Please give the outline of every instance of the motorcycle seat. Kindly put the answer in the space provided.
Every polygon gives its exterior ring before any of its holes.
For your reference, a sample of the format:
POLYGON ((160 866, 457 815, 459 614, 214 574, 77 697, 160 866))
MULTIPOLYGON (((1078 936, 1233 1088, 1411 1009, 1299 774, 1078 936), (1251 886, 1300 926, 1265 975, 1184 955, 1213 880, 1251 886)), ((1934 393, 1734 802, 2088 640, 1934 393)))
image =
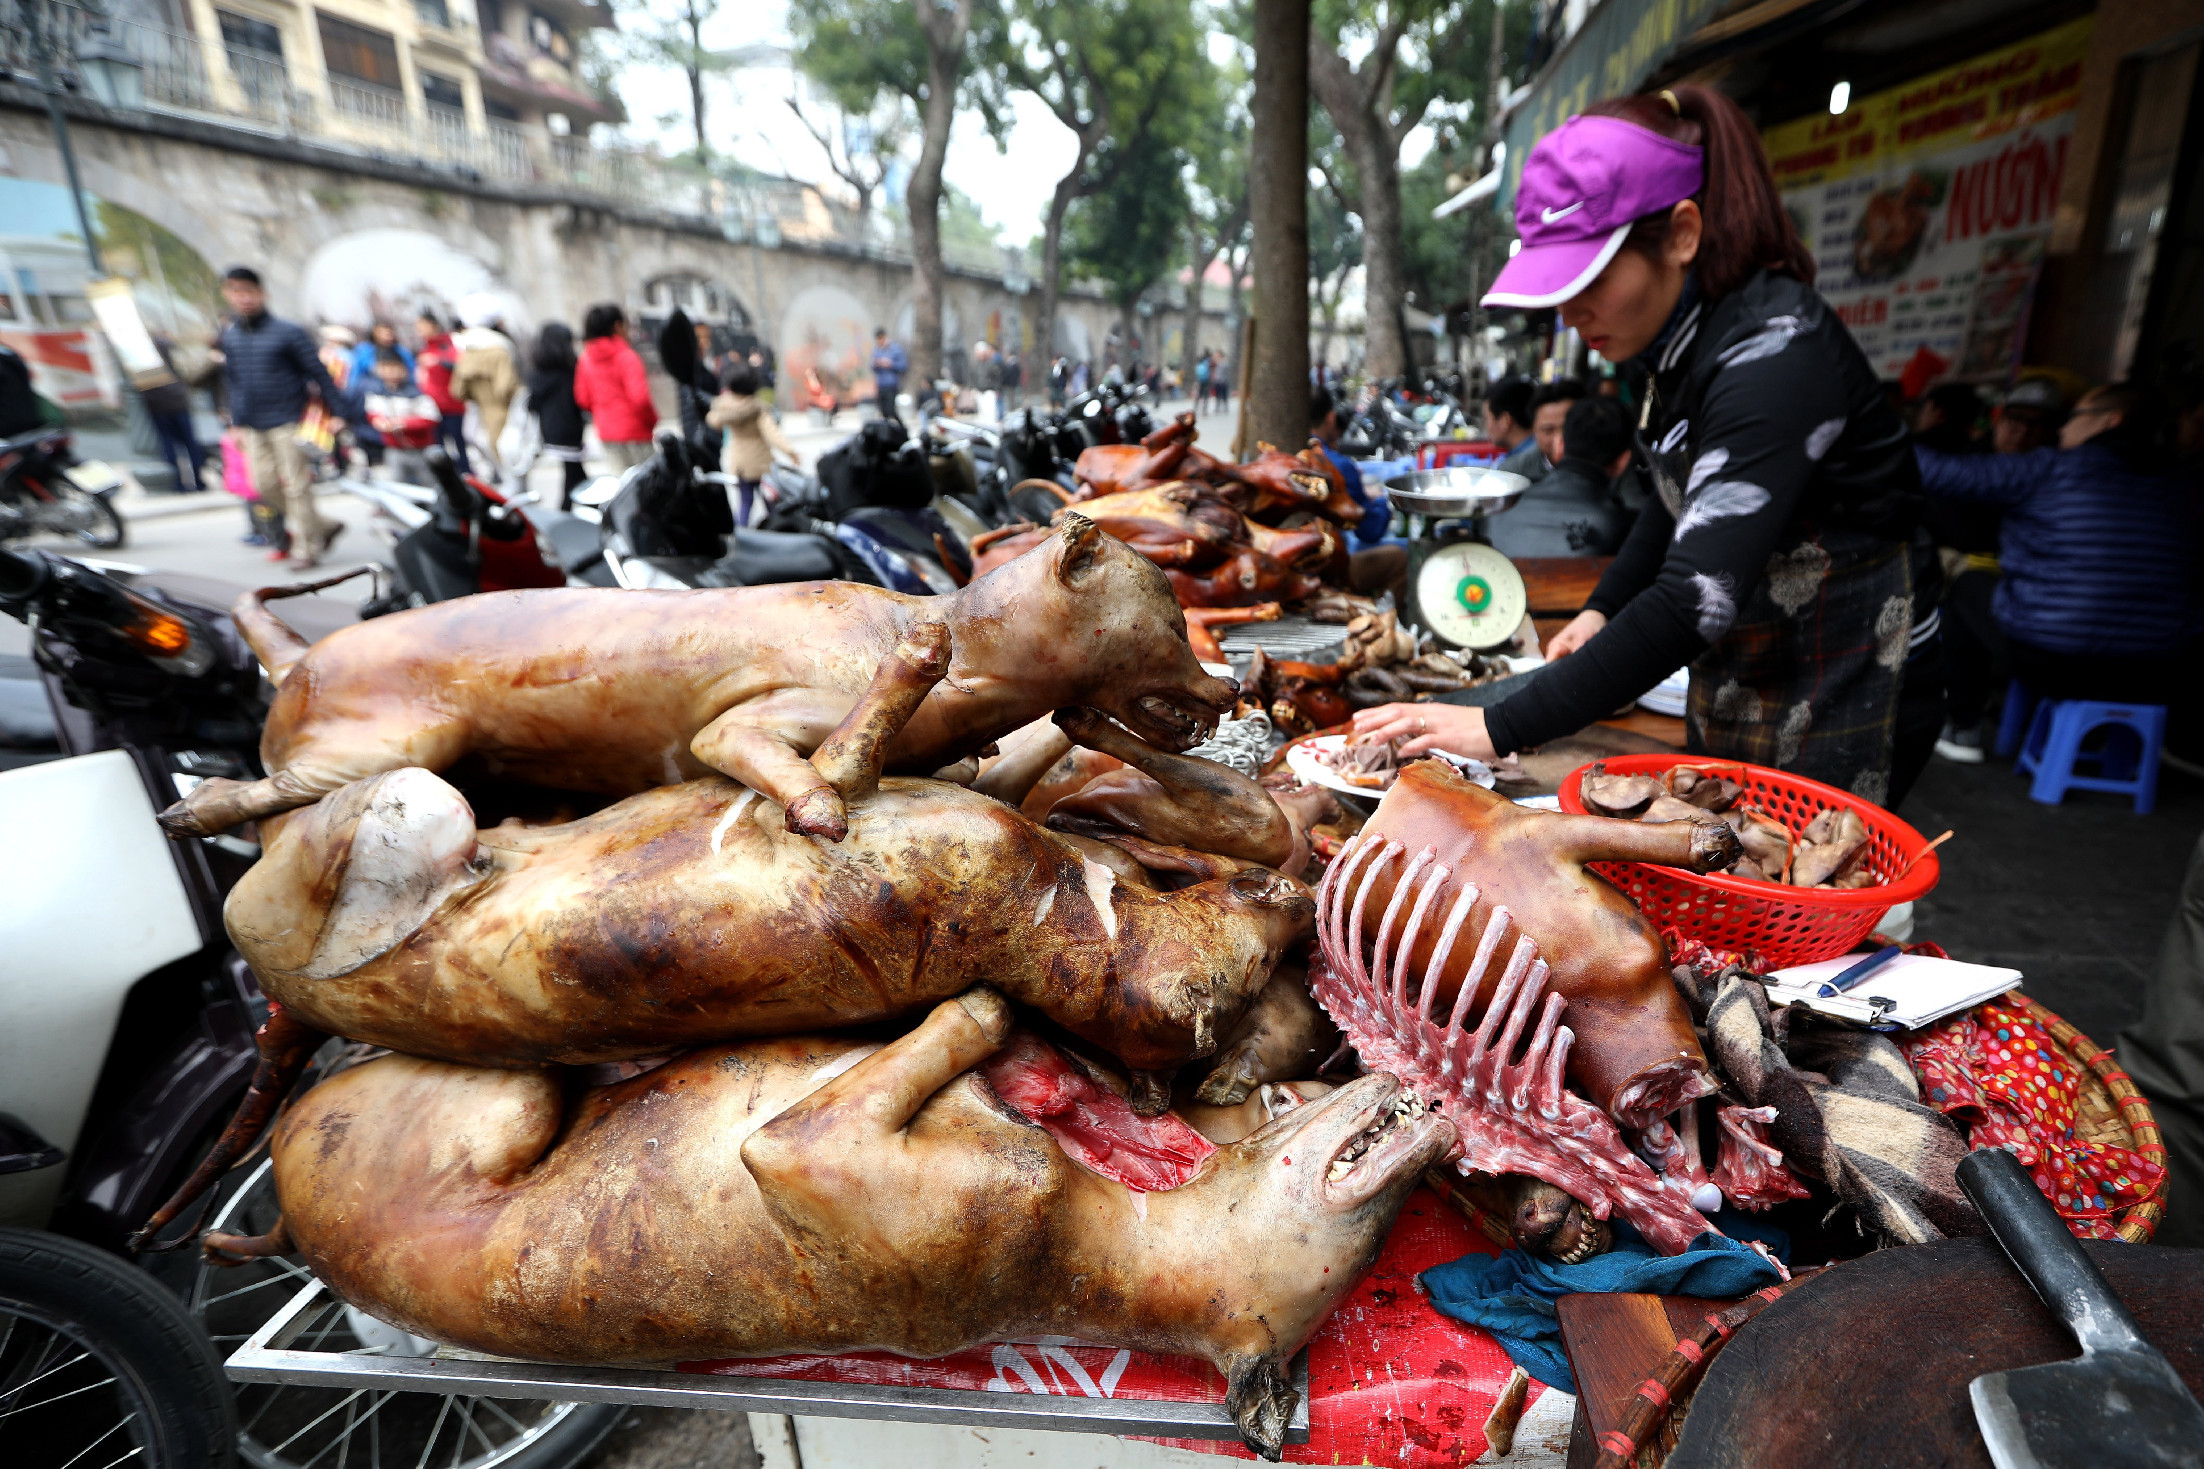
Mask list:
POLYGON ((803 532, 781 532, 744 528, 735 533, 733 547, 717 568, 722 574, 730 574, 739 585, 754 586, 834 579, 840 574, 838 564, 830 548, 820 536, 803 532))
POLYGON ((575 516, 546 517, 548 524, 539 523, 539 530, 549 541, 562 569, 571 574, 580 572, 600 558, 602 550, 602 531, 600 526, 575 516))

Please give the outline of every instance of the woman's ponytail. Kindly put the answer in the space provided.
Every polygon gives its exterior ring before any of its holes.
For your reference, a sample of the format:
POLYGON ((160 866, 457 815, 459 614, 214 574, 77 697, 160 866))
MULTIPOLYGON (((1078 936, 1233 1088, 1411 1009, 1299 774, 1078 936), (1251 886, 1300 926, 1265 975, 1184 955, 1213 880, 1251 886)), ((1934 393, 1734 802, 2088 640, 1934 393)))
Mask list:
MULTIPOLYGON (((1813 284, 1816 265, 1783 205, 1757 131, 1735 102, 1708 87, 1686 84, 1656 93, 1601 100, 1586 109, 1587 114, 1617 118, 1704 152, 1704 183, 1696 199, 1704 221, 1694 269, 1703 290, 1715 297, 1729 294, 1763 269, 1813 284)), ((1665 212, 1640 220, 1624 245, 1657 256, 1666 239, 1669 217, 1665 212)))

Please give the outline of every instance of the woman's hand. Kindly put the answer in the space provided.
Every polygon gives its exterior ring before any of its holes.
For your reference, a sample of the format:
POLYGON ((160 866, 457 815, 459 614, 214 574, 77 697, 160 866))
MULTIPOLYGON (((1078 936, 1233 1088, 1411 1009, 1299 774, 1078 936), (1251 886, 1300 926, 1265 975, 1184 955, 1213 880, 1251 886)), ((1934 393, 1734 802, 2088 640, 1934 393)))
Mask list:
POLYGON ((1558 660, 1576 651, 1608 624, 1608 617, 1602 612, 1587 610, 1580 613, 1562 629, 1555 633, 1545 646, 1544 655, 1549 662, 1558 660))
POLYGON ((1355 736, 1368 736, 1399 741, 1398 756, 1403 760, 1416 758, 1438 749, 1463 757, 1489 762, 1498 758, 1487 731, 1484 709, 1446 704, 1413 704, 1393 703, 1357 711, 1352 719, 1355 736))

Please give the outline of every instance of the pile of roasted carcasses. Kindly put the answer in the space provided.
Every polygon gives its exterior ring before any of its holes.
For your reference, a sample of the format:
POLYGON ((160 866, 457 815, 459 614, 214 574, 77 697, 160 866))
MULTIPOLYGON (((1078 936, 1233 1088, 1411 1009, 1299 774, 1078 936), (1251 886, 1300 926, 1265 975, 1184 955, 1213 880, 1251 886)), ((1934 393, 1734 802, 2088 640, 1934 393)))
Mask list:
POLYGON ((983 1341, 1052 1334, 1206 1359, 1222 1373, 1246 1442, 1275 1458, 1294 1399, 1283 1367, 1371 1263, 1407 1191, 1437 1162, 1545 1180, 1533 1241, 1578 1258, 1616 1210, 1667 1249, 1699 1230, 1697 1157, 1657 1176, 1617 1132, 1654 1129, 1713 1088, 1650 929, 1581 863, 1622 857, 1708 867, 1736 860, 1730 828, 1526 813, 1425 763, 1411 767, 1312 894, 1308 830, 1329 808, 1321 792, 1271 789, 1185 750, 1235 707, 1236 689, 1197 665, 1163 572, 1076 513, 1036 546, 952 595, 923 599, 842 583, 692 592, 552 590, 488 594, 358 624, 308 649, 256 592, 235 615, 279 688, 264 736, 265 779, 206 782, 162 816, 178 836, 256 825, 264 854, 228 900, 227 927, 275 1005, 252 1095, 196 1179, 147 1226, 150 1239, 266 1131, 282 1219, 267 1236, 207 1236, 214 1259, 294 1252, 343 1300, 413 1334, 496 1356, 574 1363, 646 1363, 869 1348, 929 1356, 983 1341), (334 1073, 281 1109, 307 1055, 332 1034, 396 1052, 334 1073))
MULTIPOLYGON (((1073 467, 1079 490, 1070 495, 1046 481, 1028 481, 1066 498, 1066 511, 1081 514, 1164 569, 1180 604, 1188 608, 1236 608, 1268 603, 1300 604, 1346 582, 1346 527, 1362 515, 1340 474, 1314 443, 1296 453, 1264 445, 1257 458, 1243 465, 1220 459, 1195 446, 1195 416, 1188 412, 1136 445, 1100 445, 1083 451, 1073 467)), ((974 542, 975 572, 984 572, 1046 540, 1048 529, 1020 524, 989 533, 974 542)))

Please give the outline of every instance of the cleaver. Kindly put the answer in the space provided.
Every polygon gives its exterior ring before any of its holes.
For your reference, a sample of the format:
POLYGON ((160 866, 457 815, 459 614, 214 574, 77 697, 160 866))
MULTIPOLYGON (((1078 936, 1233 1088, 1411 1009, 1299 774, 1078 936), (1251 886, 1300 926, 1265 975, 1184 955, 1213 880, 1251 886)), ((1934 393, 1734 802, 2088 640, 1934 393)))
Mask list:
POLYGON ((2141 1336, 2136 1323, 2017 1159, 2000 1147, 1973 1151, 1958 1165, 1956 1178, 2018 1270, 2078 1340, 2083 1354, 2076 1359, 1982 1375, 1971 1382, 1970 1397, 1991 1458, 1999 1469, 2147 1469, 2204 1469, 2204 1411, 2161 1353, 2141 1336))

